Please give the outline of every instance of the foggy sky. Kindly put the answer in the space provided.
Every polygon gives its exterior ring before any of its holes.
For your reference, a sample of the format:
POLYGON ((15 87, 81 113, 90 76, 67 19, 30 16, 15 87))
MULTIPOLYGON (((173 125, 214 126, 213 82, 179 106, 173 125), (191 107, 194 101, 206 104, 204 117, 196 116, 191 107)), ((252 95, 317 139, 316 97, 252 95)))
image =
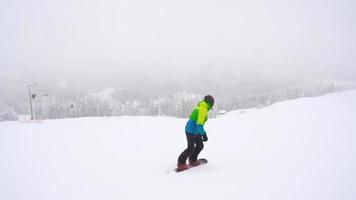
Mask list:
POLYGON ((38 82, 41 86, 65 88, 69 90, 89 90, 90 88, 133 85, 143 85, 154 82, 154 86, 176 84, 186 87, 193 87, 199 81, 209 78, 225 79, 224 73, 235 74, 237 78, 248 74, 250 78, 261 80, 284 78, 301 78, 301 76, 333 76, 340 75, 356 79, 355 63, 356 53, 356 2, 352 0, 302 0, 296 1, 274 0, 267 1, 261 0, 149 0, 103 0, 99 1, 63 0, 52 1, 44 0, 0 0, 0 76, 38 82))

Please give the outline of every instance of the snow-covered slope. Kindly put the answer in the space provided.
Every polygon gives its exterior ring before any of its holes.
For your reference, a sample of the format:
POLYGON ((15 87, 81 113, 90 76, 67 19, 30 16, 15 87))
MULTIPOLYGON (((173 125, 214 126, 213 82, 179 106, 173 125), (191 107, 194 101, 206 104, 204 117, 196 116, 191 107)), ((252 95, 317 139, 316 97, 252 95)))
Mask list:
POLYGON ((14 122, 0 122, 0 200, 48 200, 63 199, 67 200, 92 199, 205 199, 265 199, 282 200, 299 199, 321 200, 356 199, 356 90, 342 93, 312 98, 305 98, 283 102, 264 108, 244 112, 236 111, 208 121, 206 127, 209 138, 201 155, 209 160, 209 164, 180 173, 170 171, 175 167, 177 156, 186 146, 184 131, 185 119, 180 119, 165 117, 123 117, 50 120, 37 124, 29 124, 14 122))

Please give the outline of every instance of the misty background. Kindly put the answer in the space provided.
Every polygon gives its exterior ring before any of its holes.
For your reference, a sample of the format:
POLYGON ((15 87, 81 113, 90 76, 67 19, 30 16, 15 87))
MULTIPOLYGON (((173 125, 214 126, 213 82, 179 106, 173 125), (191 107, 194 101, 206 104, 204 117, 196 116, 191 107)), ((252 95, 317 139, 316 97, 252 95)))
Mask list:
POLYGON ((37 96, 33 99, 37 117, 42 119, 70 117, 125 115, 166 115, 186 117, 194 104, 206 94, 214 95, 216 102, 215 116, 220 111, 263 106, 288 99, 322 94, 356 88, 356 13, 356 2, 351 0, 305 0, 293 1, 273 0, 269 1, 255 0, 237 0, 233 1, 219 0, 174 0, 170 1, 158 0, 147 1, 143 0, 118 1, 110 0, 94 1, 66 0, 57 1, 35 0, 0 0, 0 113, 8 115, 28 114, 28 98, 27 88, 20 85, 17 80, 37 83, 31 90, 37 96))

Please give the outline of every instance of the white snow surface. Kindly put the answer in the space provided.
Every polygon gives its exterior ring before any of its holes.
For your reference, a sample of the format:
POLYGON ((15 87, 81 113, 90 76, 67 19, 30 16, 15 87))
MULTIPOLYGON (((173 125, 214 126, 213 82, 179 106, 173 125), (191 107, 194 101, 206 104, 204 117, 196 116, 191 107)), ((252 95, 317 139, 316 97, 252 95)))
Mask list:
POLYGON ((173 173, 178 155, 186 146, 184 128, 186 120, 169 117, 113 117, 46 120, 41 123, 0 122, 0 200, 88 200, 104 199, 108 200, 131 199, 198 199, 211 200, 216 199, 297 200, 356 200, 356 90, 331 94, 319 97, 295 99, 275 104, 265 108, 249 110, 245 112, 235 111, 214 119, 209 119, 206 125, 209 140, 200 156, 208 159, 209 163, 181 173, 173 173))

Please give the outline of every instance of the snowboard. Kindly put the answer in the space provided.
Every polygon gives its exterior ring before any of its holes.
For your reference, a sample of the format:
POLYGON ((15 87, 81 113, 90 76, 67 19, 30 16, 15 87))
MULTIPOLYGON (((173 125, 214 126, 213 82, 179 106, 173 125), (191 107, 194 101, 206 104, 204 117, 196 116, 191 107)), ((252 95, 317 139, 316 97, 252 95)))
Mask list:
POLYGON ((191 164, 186 165, 188 166, 188 169, 178 171, 178 168, 175 169, 176 172, 180 172, 188 170, 191 168, 197 167, 208 163, 208 160, 203 158, 197 160, 200 164, 196 166, 190 165, 191 164))

